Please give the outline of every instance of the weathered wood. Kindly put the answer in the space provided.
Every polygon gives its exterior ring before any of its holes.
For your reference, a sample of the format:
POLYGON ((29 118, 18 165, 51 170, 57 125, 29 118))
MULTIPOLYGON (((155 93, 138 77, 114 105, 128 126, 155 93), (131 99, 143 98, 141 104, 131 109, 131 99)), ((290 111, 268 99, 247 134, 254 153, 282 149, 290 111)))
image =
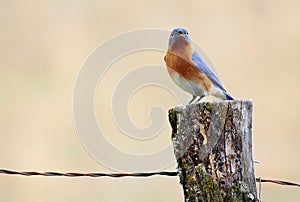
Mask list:
POLYGON ((252 101, 236 101, 208 102, 203 102, 195 104, 176 107, 169 111, 169 118, 172 128, 172 138, 174 151, 178 164, 178 170, 181 184, 182 184, 186 202, 203 201, 257 201, 256 187, 252 155, 252 101))

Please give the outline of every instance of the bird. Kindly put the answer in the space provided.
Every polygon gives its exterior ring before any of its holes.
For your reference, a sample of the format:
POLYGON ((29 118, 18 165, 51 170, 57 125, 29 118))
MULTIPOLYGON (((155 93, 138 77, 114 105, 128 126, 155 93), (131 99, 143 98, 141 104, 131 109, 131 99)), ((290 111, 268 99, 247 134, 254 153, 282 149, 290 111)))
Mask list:
POLYGON ((234 98, 228 94, 218 78, 205 62, 194 48, 192 44, 192 40, 188 32, 185 28, 176 28, 172 30, 169 38, 168 49, 166 54, 164 58, 167 68, 169 74, 172 79, 180 88, 189 93, 193 96, 189 103, 198 102, 206 96, 210 95, 222 100, 234 100, 234 98))

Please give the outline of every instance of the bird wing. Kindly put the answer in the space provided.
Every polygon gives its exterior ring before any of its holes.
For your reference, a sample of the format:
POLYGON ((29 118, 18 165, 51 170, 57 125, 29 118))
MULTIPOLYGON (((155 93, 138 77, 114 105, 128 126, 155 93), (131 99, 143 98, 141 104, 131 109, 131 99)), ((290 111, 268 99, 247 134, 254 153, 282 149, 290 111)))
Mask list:
POLYGON ((201 58, 197 52, 198 51, 194 51, 191 57, 191 59, 194 64, 195 68, 205 73, 215 86, 221 89, 226 92, 226 91, 219 80, 216 76, 208 66, 201 58))

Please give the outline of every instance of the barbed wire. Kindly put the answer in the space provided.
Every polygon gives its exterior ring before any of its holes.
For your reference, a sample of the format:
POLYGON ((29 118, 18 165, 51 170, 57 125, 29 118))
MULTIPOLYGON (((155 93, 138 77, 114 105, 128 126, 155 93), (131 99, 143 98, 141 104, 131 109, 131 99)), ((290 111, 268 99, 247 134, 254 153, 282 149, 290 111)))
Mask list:
POLYGON ((256 178, 256 182, 263 182, 261 183, 265 182, 274 183, 281 185, 292 186, 300 187, 300 184, 292 182, 285 181, 281 180, 274 180, 268 179, 256 178))
MULTIPOLYGON (((157 175, 160 176, 177 176, 179 172, 171 171, 154 172, 142 173, 85 173, 69 172, 65 173, 57 172, 46 172, 26 171, 16 171, 4 169, 0 169, 0 174, 12 175, 33 176, 46 176, 50 177, 53 176, 74 177, 110 177, 114 178, 131 177, 148 177, 157 175)), ((256 178, 256 182, 258 182, 265 183, 263 182, 273 183, 281 185, 292 186, 300 187, 300 184, 292 182, 280 180, 274 180, 268 179, 256 178)))
POLYGON ((14 175, 33 176, 55 176, 74 177, 111 177, 115 178, 128 177, 148 177, 156 175, 167 176, 177 176, 178 172, 169 172, 165 171, 161 172, 138 173, 85 173, 69 172, 65 173, 55 172, 45 172, 27 171, 23 172, 21 171, 17 171, 2 169, 0 169, 0 174, 14 175))

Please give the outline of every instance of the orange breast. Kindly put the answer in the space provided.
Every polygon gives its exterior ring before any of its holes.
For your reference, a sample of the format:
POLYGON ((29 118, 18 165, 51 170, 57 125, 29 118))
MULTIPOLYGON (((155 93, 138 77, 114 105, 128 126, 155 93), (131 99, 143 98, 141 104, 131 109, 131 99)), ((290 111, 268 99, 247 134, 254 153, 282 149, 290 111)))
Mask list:
POLYGON ((198 82, 201 84, 202 84, 206 91, 210 91, 209 90, 212 84, 211 83, 210 79, 202 72, 195 69, 193 65, 189 60, 188 58, 181 57, 169 51, 168 50, 167 54, 164 59, 166 59, 165 60, 167 67, 175 71, 187 80, 193 81, 194 82, 198 82))

